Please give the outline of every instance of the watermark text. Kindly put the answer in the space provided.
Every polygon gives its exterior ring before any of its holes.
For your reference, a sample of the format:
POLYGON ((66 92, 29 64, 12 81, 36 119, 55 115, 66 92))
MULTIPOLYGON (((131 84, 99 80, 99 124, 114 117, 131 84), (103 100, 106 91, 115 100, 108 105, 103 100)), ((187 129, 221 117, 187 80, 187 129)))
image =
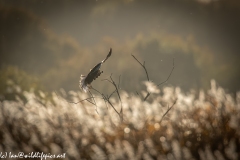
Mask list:
POLYGON ((0 159, 4 159, 8 158, 15 159, 13 158, 17 159, 21 159, 21 158, 23 159, 28 158, 32 159, 37 158, 43 160, 52 159, 56 159, 60 158, 62 159, 66 158, 66 153, 58 154, 45 153, 41 152, 32 152, 28 153, 20 152, 16 153, 8 152, 0 152, 0 159))

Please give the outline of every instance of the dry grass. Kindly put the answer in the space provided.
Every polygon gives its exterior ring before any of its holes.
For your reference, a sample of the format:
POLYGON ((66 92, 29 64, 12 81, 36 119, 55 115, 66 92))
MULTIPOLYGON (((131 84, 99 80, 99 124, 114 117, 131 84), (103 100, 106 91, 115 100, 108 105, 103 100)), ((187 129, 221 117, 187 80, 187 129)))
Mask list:
MULTIPOLYGON (((228 159, 235 160, 240 159, 240 92, 237 93, 236 98, 226 93, 212 81, 211 89, 206 93, 202 92, 185 94, 181 92, 180 88, 165 87, 162 91, 153 92, 147 101, 142 101, 141 95, 132 94, 120 91, 122 104, 121 104, 117 98, 112 97, 109 99, 115 108, 120 111, 122 105, 123 122, 110 105, 103 100, 99 94, 94 94, 98 112, 96 113, 94 105, 86 101, 76 104, 69 103, 63 98, 52 92, 53 102, 45 101, 43 93, 39 94, 43 97, 37 97, 34 93, 26 92, 22 93, 28 101, 26 103, 20 100, 14 101, 4 101, 0 103, 0 152, 11 152, 15 153, 22 152, 40 152, 56 154, 66 153, 66 159, 142 159, 146 160, 157 159, 180 160, 203 159, 201 160, 228 159), (163 117, 166 112, 171 106, 171 110, 163 117), (174 102, 177 98, 176 104, 172 106, 174 102)), ((79 92, 69 92, 71 100, 75 102, 88 97, 87 95, 79 92)), ((152 89, 151 84, 147 83, 147 88, 152 89)), ((146 92, 142 91, 142 96, 146 96, 146 92)))

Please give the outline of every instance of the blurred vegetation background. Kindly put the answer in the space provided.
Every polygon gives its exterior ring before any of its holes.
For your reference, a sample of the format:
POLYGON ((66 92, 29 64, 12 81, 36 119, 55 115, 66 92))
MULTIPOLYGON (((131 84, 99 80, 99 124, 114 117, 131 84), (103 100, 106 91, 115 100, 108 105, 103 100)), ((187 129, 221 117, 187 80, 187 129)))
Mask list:
POLYGON ((198 159, 230 159, 237 160, 240 156, 240 86, 239 57, 240 49, 239 45, 240 39, 240 2, 236 0, 85 0, 78 1, 74 0, 0 0, 0 134, 0 152, 24 153, 37 152, 56 154, 66 153, 66 159, 198 159), (109 82, 100 80, 108 78, 111 74, 117 84, 121 74, 120 89, 121 102, 114 96, 109 99, 113 106, 108 105, 97 92, 92 93, 97 99, 89 103, 85 101, 73 104, 66 100, 76 102, 89 97, 78 88, 80 75, 88 73, 90 69, 105 58, 111 46, 113 50, 112 57, 102 66, 103 74, 91 85, 106 96, 115 89, 109 82), (133 53, 141 62, 145 62, 150 78, 154 83, 146 82, 146 75, 140 65, 131 57, 133 53), (168 82, 159 88, 153 85, 163 82, 171 72, 173 59, 175 59, 175 68, 168 82), (115 111, 123 108, 123 121, 121 121, 115 111), (146 101, 141 100, 150 89, 152 93, 146 101))
POLYGON ((2 99, 8 97, 8 82, 13 78, 14 82, 26 89, 37 88, 43 88, 47 91, 58 90, 62 87, 66 90, 79 90, 78 83, 81 74, 87 74, 89 70, 106 56, 110 47, 114 49, 112 56, 102 68, 104 72, 98 80, 92 85, 104 93, 110 91, 109 84, 100 80, 109 77, 112 73, 116 81, 121 74, 121 86, 123 90, 134 92, 139 89, 143 89, 144 85, 139 85, 146 77, 142 69, 130 55, 135 55, 141 62, 145 61, 151 80, 158 84, 166 79, 172 67, 172 59, 175 58, 175 70, 167 85, 178 86, 185 90, 204 88, 209 88, 209 79, 214 79, 228 91, 234 93, 240 89, 239 55, 240 23, 239 19, 240 11, 240 2, 236 0, 183 0, 177 1, 137 0, 102 0, 68 1, 64 0, 40 1, 32 1, 0 0, 0 51, 1 83, 0 92, 2 99))

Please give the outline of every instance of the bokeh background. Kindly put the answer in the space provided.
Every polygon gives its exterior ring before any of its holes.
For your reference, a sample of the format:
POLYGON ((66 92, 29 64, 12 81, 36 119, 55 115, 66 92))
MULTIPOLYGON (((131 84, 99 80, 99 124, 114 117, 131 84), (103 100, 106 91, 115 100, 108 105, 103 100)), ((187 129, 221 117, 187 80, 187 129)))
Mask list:
POLYGON ((80 0, 0 0, 0 153, 27 153, 67 154, 62 159, 70 160, 81 159, 118 159, 149 160, 153 159, 168 160, 240 160, 240 62, 240 0, 80 0), (99 91, 91 90, 92 94, 84 93, 78 86, 80 74, 88 74, 90 69, 105 58, 108 53, 110 46, 113 50, 112 55, 102 67, 103 73, 92 85, 99 91), (151 82, 146 82, 147 78, 143 69, 131 55, 133 54, 140 61, 146 65, 151 82), (100 80, 108 78, 112 74, 113 79, 121 88, 118 93, 114 92, 115 88, 109 82, 100 80), (157 88, 156 85, 166 80, 172 69, 174 58, 175 68, 168 82, 157 88), (151 91, 150 96, 144 99, 151 91))
POLYGON ((0 35, 1 97, 7 94, 6 86, 12 83, 18 83, 23 89, 36 88, 43 88, 50 91, 62 89, 79 91, 78 83, 80 75, 88 73, 90 69, 106 56, 110 47, 114 49, 111 57, 102 68, 104 72, 98 80, 92 84, 103 93, 111 90, 109 83, 100 81, 112 75, 116 82, 121 74, 121 88, 127 91, 134 92, 144 87, 142 81, 147 79, 143 70, 136 61, 132 58, 131 54, 135 55, 141 62, 145 62, 151 80, 157 84, 165 80, 171 71, 173 58, 175 59, 175 69, 166 86, 180 86, 183 90, 198 89, 205 89, 210 87, 210 80, 213 79, 228 92, 234 93, 240 89, 239 57, 240 51, 240 2, 235 0, 138 0, 50 0, 0 0, 0 35))

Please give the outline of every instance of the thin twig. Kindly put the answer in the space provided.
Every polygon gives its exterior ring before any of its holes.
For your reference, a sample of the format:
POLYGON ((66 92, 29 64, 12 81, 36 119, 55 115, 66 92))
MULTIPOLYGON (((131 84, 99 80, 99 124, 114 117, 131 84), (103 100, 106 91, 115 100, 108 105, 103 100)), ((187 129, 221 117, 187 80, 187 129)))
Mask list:
POLYGON ((142 95, 141 95, 136 91, 135 91, 138 97, 141 99, 143 98, 142 95))
MULTIPOLYGON (((90 88, 97 92, 101 95, 103 100, 104 100, 105 104, 106 104, 105 100, 106 102, 105 98, 106 99, 103 93, 102 93, 96 89, 92 87, 90 88)), ((107 105, 106 106, 108 109, 107 105)))
MULTIPOLYGON (((132 55, 135 60, 142 66, 145 71, 148 81, 150 81, 149 78, 147 70, 145 66, 145 62, 144 60, 143 64, 133 55, 132 55)), ((173 66, 171 71, 169 75, 166 80, 155 86, 157 86, 158 87, 164 83, 167 82, 171 75, 173 71, 175 66, 174 63, 174 57, 173 60, 173 66)), ((151 92, 148 92, 144 98, 143 101, 146 101, 149 96, 150 96, 151 92)))
POLYGON ((172 105, 171 107, 168 107, 167 111, 164 113, 160 121, 160 123, 161 123, 163 119, 168 113, 176 103, 177 102, 177 98, 172 105))
POLYGON ((138 96, 140 97, 140 94, 136 91, 135 91, 138 96))
POLYGON ((116 92, 116 88, 108 97, 108 99, 110 99, 112 95, 116 92))
POLYGON ((174 57, 173 60, 173 66, 171 71, 167 79, 156 86, 159 86, 166 82, 167 82, 171 75, 175 67, 174 62, 174 57))
POLYGON ((144 69, 146 73, 148 81, 150 81, 147 70, 145 66, 145 60, 143 64, 133 55, 132 56, 144 69))
POLYGON ((116 89, 119 99, 121 103, 122 106, 122 103, 121 98, 119 93, 118 88, 115 82, 110 75, 110 78, 112 82, 112 83, 116 89))
POLYGON ((121 119, 122 119, 120 114, 113 105, 107 97, 103 94, 94 88, 92 86, 91 90, 92 89, 102 95, 104 100, 106 100, 111 106, 118 115, 120 118, 121 119))
MULTIPOLYGON (((75 102, 69 101, 63 98, 61 99, 64 99, 66 102, 76 104, 80 103, 84 101, 87 101, 93 104, 94 106, 94 103, 88 100, 91 99, 92 99, 92 97, 88 97, 88 98, 80 100, 81 101, 75 102)), ((57 92, 54 91, 58 98, 59 100, 59 97, 57 93, 57 92)), ((99 97, 93 97, 96 98, 101 98, 99 97)))
MULTIPOLYGON (((133 55, 131 56, 142 66, 145 71, 148 81, 150 81, 147 70, 145 66, 145 62, 144 60, 143 64, 133 55)), ((152 93, 148 92, 146 96, 144 97, 143 101, 147 101, 146 100, 150 95, 152 93)))
POLYGON ((149 92, 148 92, 144 99, 145 102, 148 97, 149 97, 151 93, 149 92))
POLYGON ((97 109, 97 105, 95 100, 91 92, 90 93, 90 89, 89 92, 94 102, 96 112, 98 113, 96 114, 99 114, 97 109))
POLYGON ((121 75, 119 76, 118 89, 120 89, 120 85, 121 75))
POLYGON ((102 81, 107 81, 112 84, 114 84, 108 79, 102 79, 102 81))
POLYGON ((123 120, 122 113, 123 112, 122 108, 122 104, 121 97, 119 92, 118 87, 115 82, 112 78, 112 73, 110 76, 110 80, 108 79, 102 79, 106 81, 107 81, 112 84, 115 88, 119 99, 120 100, 121 108, 120 113, 121 117, 120 115, 121 120, 123 120))

